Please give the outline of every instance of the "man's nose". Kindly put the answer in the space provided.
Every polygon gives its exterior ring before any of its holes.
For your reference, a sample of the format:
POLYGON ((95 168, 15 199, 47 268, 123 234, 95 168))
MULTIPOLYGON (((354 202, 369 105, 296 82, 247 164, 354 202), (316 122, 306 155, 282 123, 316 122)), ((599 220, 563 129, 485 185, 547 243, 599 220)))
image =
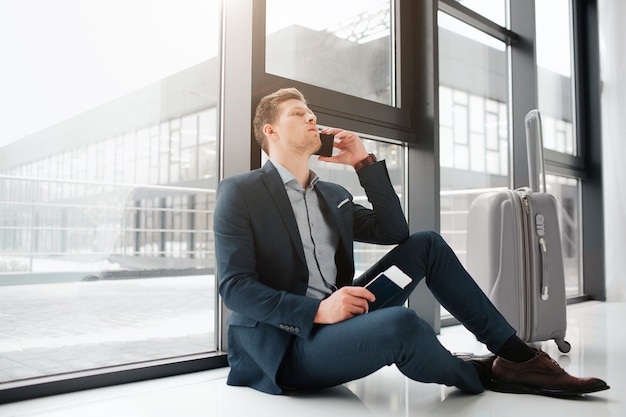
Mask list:
POLYGON ((314 114, 310 113, 308 113, 306 118, 306 122, 309 123, 314 123, 316 120, 316 116, 314 114))

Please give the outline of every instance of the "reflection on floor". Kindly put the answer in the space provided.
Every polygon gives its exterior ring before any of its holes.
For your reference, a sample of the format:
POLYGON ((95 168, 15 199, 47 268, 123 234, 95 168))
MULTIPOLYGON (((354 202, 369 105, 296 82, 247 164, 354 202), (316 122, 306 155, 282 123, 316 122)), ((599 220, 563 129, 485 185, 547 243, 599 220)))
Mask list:
MULTIPOLYGON (((594 417, 626 415, 626 367, 622 361, 626 356, 626 339, 623 321, 626 316, 626 303, 609 303, 589 302, 568 307, 568 340, 573 347, 569 354, 562 356, 553 342, 545 342, 540 345, 569 372, 576 375, 595 376, 605 379, 613 388, 596 394, 570 399, 560 399, 537 396, 506 394, 490 392, 475 396, 466 395, 455 389, 431 384, 423 384, 408 380, 394 367, 387 367, 364 379, 331 389, 288 396, 271 396, 246 388, 226 386, 225 381, 228 369, 221 369, 181 376, 69 394, 0 406, 0 416, 84 417, 113 416, 187 417, 198 416, 242 417, 319 416, 363 417, 368 416, 504 416, 509 417, 558 415, 594 417)), ((484 353, 484 349, 462 327, 445 328, 440 339, 452 351, 484 353)))

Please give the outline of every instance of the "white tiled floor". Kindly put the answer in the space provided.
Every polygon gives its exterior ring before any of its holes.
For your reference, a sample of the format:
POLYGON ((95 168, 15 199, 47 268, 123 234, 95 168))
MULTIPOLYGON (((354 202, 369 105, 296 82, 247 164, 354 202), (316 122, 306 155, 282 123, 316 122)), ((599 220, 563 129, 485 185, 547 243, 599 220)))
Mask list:
MULTIPOLYGON (((573 345, 569 355, 561 355, 553 342, 545 342, 540 345, 572 374, 604 378, 611 386, 610 390, 587 396, 565 399, 488 392, 475 396, 466 395, 455 389, 407 380, 395 367, 385 368, 366 378, 349 384, 331 389, 289 396, 274 396, 260 393, 248 388, 230 387, 225 384, 227 368, 193 374, 63 395, 0 406, 0 416, 77 417, 120 416, 181 417, 204 416, 236 417, 325 416, 357 417, 374 416, 504 416, 508 417, 523 416, 621 416, 626 415, 626 341, 624 321, 626 314, 626 303, 608 303, 591 302, 570 306, 568 310, 568 341, 573 345)), ((452 351, 485 352, 463 328, 446 328, 441 336, 443 343, 452 351)))

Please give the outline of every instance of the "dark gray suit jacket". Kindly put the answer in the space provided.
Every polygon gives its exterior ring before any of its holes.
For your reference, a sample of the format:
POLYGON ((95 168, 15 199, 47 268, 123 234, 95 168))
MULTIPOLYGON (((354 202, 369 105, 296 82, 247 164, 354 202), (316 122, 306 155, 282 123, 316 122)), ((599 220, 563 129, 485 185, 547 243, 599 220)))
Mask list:
MULTIPOLYGON (((229 320, 228 341, 228 358, 231 369, 228 379, 228 384, 250 386, 262 391, 277 394, 283 391, 276 381, 276 375, 290 340, 295 337, 307 338, 314 326, 313 321, 320 301, 306 296, 309 275, 295 217, 281 177, 273 165, 268 162, 262 168, 223 180, 219 185, 214 220, 214 226, 219 290, 227 307, 233 311, 229 320)), ((396 244, 408 237, 408 227, 398 199, 390 182, 385 163, 381 161, 359 170, 358 177, 374 210, 353 203, 353 196, 344 188, 336 184, 320 181, 316 185, 322 203, 330 213, 340 237, 340 243, 335 259, 338 271, 337 286, 351 285, 354 275, 353 241, 358 241, 381 244, 396 244)))

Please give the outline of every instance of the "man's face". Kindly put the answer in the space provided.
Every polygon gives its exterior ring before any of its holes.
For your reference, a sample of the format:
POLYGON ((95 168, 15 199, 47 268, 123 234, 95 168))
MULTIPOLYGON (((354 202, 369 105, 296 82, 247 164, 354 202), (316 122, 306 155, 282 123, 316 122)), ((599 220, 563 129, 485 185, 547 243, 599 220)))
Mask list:
POLYGON ((321 144, 319 133, 316 123, 316 117, 303 101, 295 99, 290 99, 280 104, 279 109, 279 117, 277 122, 273 124, 274 128, 280 139, 277 145, 289 147, 294 151, 312 154, 318 150, 321 144))

